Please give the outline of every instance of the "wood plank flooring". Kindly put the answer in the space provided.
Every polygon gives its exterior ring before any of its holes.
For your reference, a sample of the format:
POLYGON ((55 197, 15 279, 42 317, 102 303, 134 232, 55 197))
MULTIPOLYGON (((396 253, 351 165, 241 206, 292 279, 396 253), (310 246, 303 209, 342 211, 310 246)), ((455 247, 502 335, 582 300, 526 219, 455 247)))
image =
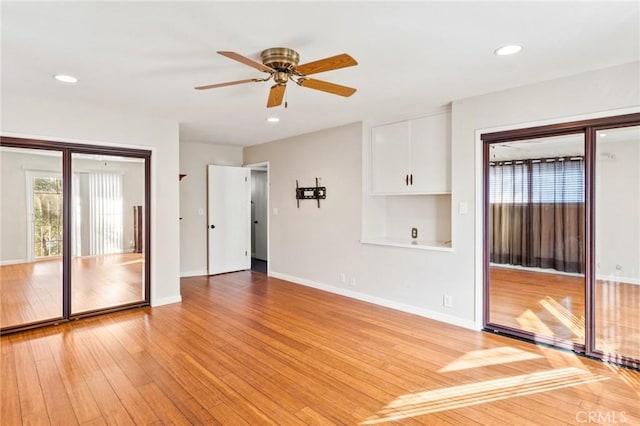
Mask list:
MULTIPOLYGON (((53 258, 27 263, 0 266, 0 327, 6 327, 55 318, 62 317, 62 258, 53 258)), ((72 262, 72 312, 77 313, 144 300, 143 288, 143 255, 138 253, 125 253, 85 257, 75 257, 72 262)))
MULTIPOLYGON (((490 318, 492 322, 524 330, 549 337, 555 337, 584 344, 585 338, 585 310, 584 281, 583 277, 501 267, 490 267, 490 295, 491 303, 490 318)), ((598 280, 595 287, 596 339, 596 348, 607 353, 620 354, 640 360, 640 285, 598 280)))
POLYGON ((561 425, 585 423, 589 418, 605 423, 640 424, 640 373, 554 350, 487 333, 468 330, 245 271, 212 277, 182 279, 182 303, 110 314, 61 325, 1 337, 1 425, 37 424, 74 425, 132 424, 147 425, 237 425, 380 424, 394 421, 409 425, 561 425))

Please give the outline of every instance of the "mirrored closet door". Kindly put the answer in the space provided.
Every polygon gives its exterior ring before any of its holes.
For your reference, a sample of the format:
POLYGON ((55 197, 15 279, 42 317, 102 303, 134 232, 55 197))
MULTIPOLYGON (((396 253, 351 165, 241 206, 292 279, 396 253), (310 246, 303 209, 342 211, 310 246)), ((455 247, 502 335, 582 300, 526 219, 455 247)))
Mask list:
POLYGON ((640 113, 530 128, 483 134, 484 190, 484 329, 551 345, 637 368, 640 364, 640 113))
POLYGON ((144 236, 143 215, 145 200, 145 162, 143 158, 72 153, 72 170, 71 247, 72 257, 71 272, 72 276, 71 311, 75 314, 143 301, 145 297, 144 274, 144 236))
POLYGON ((3 137, 0 141, 1 180, 0 253, 0 295, 1 305, 0 330, 1 334, 62 322, 81 317, 150 304, 149 253, 150 151, 103 147, 37 140, 3 137))
POLYGON ((611 129, 601 129, 596 132, 595 154, 594 191, 595 212, 594 216, 595 268, 594 308, 595 322, 594 327, 595 351, 601 353, 608 359, 616 360, 620 357, 640 359, 640 126, 633 126, 611 129))
POLYGON ((0 228, 1 241, 0 252, 0 290, 1 312, 0 326, 4 328, 56 319, 63 317, 63 211, 64 197, 62 173, 62 153, 56 151, 0 146, 0 193, 1 197, 0 228))
POLYGON ((489 249, 489 289, 490 293, 489 320, 514 330, 530 333, 539 341, 543 340, 570 347, 575 344, 583 346, 585 342, 585 272, 584 251, 585 245, 584 137, 581 133, 553 137, 519 140, 492 144, 489 153, 489 223, 488 227, 489 249))

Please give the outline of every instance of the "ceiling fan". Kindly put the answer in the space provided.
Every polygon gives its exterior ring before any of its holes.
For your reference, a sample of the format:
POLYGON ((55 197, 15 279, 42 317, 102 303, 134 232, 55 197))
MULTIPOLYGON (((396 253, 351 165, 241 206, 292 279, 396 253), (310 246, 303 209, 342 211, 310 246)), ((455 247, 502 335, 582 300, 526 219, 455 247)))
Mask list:
POLYGON ((289 48, 278 47, 266 49, 261 53, 262 63, 257 62, 235 52, 227 51, 220 51, 216 53, 257 69, 270 75, 264 78, 255 78, 195 87, 197 91, 247 83, 267 81, 273 79, 275 84, 271 86, 267 103, 268 108, 275 107, 281 105, 284 97, 287 82, 291 80, 300 86, 346 97, 351 96, 357 89, 306 77, 309 75, 357 65, 357 61, 345 53, 300 65, 298 65, 300 55, 294 50, 289 48))

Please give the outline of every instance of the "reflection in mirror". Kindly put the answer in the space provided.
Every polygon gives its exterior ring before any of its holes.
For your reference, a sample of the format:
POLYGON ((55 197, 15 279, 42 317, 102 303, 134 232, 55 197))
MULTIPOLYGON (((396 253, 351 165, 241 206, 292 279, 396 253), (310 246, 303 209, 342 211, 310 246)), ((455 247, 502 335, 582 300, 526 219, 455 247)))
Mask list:
POLYGON ((71 310, 73 314, 138 302, 144 300, 144 235, 145 163, 143 158, 137 158, 73 153, 72 158, 72 237, 71 310))
POLYGON ((601 130, 596 133, 595 172, 595 300, 595 349, 607 354, 640 359, 640 126, 601 130))
POLYGON ((584 138, 581 134, 491 144, 489 150, 489 237, 490 254, 489 277, 489 322, 495 324, 528 332, 551 341, 585 344, 584 254, 585 228, 584 163, 584 138))
POLYGON ((0 254, 0 289, 1 311, 0 327, 5 328, 62 317, 62 246, 63 224, 62 153, 35 149, 0 147, 0 191, 1 197, 0 230, 1 239, 0 254))

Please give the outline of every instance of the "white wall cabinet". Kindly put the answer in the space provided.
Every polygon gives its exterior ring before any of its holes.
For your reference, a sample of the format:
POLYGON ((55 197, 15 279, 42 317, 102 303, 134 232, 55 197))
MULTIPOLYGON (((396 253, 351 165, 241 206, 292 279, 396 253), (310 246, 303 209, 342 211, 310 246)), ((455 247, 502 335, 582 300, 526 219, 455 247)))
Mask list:
POLYGON ((371 127, 365 125, 363 145, 363 243, 410 248, 451 251, 451 173, 450 112, 445 112, 420 118, 371 127), (413 238, 411 234, 412 227, 418 229, 418 238, 413 238))
POLYGON ((371 147, 372 193, 377 194, 441 194, 450 192, 450 114, 444 113, 426 117, 373 127, 371 131, 371 147))

